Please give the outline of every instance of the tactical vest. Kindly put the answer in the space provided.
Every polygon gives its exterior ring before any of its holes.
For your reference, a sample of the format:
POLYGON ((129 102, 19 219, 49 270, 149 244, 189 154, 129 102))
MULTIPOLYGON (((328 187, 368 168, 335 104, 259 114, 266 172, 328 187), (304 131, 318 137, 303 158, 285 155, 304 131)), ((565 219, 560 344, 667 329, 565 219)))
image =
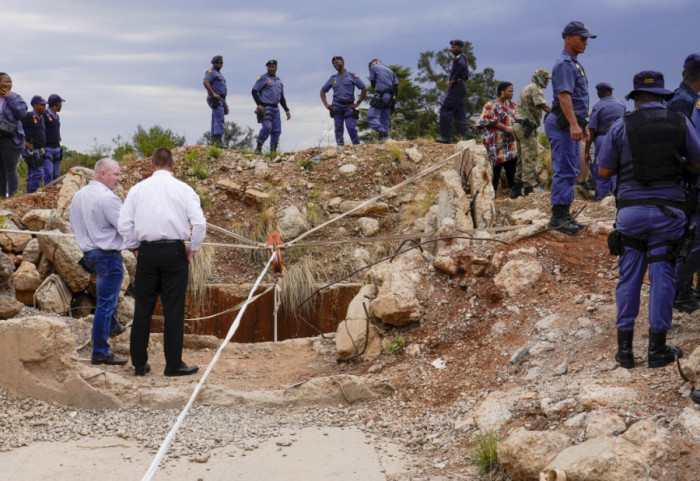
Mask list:
MULTIPOLYGON (((624 120, 626 133, 630 147, 632 159, 631 163, 621 168, 618 174, 618 185, 633 180, 647 187, 653 187, 663 182, 674 181, 681 183, 684 179, 684 172, 682 168, 683 159, 681 152, 685 143, 686 128, 685 117, 677 112, 669 111, 661 107, 643 109, 625 114, 624 120)), ((684 209, 683 205, 676 206, 674 202, 661 199, 650 198, 642 200, 618 200, 618 208, 633 205, 669 205, 684 209)))

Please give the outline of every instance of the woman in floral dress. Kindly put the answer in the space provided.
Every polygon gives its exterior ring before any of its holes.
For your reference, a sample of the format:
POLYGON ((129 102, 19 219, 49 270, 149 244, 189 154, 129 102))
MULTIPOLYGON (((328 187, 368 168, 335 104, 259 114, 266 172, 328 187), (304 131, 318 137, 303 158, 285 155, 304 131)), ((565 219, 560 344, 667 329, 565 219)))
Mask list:
POLYGON ((514 114, 516 105, 512 100, 514 88, 511 82, 501 82, 497 87, 497 98, 485 104, 477 127, 481 135, 493 168, 493 187, 496 194, 502 168, 505 169, 508 185, 512 188, 515 176, 517 159, 517 151, 516 142, 512 132, 512 126, 514 122, 514 114))

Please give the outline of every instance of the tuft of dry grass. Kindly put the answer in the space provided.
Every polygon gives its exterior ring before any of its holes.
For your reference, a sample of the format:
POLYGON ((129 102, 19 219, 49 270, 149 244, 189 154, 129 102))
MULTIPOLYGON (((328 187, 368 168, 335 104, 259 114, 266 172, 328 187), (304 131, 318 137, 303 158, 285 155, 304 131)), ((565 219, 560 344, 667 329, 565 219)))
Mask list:
POLYGON ((301 316, 307 319, 310 315, 313 304, 313 299, 301 306, 298 304, 313 294, 317 287, 317 274, 320 273, 320 268, 315 262, 307 257, 305 257, 295 264, 286 269, 280 283, 281 290, 280 297, 280 303, 286 314, 292 316, 301 316))
POLYGON ((214 251, 211 247, 200 247, 195 253, 189 264, 189 269, 188 292, 190 299, 191 305, 199 315, 203 311, 203 307, 209 300, 207 285, 212 264, 214 251))
POLYGON ((407 204, 400 212, 400 227, 403 228, 410 226, 419 218, 423 217, 433 205, 437 204, 439 200, 439 193, 426 183, 420 183, 421 190, 414 200, 407 204))

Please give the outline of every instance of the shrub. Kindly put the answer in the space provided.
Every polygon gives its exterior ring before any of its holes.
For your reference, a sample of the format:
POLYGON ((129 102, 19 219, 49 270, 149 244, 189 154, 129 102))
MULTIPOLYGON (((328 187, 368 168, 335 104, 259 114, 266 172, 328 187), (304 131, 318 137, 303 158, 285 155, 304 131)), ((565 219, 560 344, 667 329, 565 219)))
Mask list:
POLYGON ((478 434, 476 438, 476 446, 475 446, 472 454, 472 458, 478 469, 479 474, 483 475, 493 472, 498 466, 498 461, 497 457, 498 453, 498 437, 496 431, 493 429, 489 429, 478 434))
POLYGON ((146 130, 139 124, 136 131, 133 136, 133 144, 142 157, 150 157, 157 148, 164 147, 170 149, 184 145, 185 140, 184 136, 179 136, 169 129, 165 129, 159 125, 155 125, 146 130))
POLYGON ((205 165, 195 161, 192 165, 188 171, 188 174, 202 180, 209 178, 211 174, 208 170, 205 165))
POLYGON ((221 148, 211 145, 205 149, 205 155, 212 158, 217 159, 222 155, 223 151, 221 148))
POLYGON ((387 350, 389 354, 399 354, 403 348, 405 344, 405 340, 403 338, 399 333, 395 331, 394 333, 394 337, 392 340, 390 345, 387 350))

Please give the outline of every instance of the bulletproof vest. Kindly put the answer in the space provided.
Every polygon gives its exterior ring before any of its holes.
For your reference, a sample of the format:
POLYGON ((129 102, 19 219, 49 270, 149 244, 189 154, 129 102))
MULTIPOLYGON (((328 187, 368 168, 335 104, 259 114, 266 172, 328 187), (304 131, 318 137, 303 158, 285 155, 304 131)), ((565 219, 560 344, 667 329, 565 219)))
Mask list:
POLYGON ((618 184, 634 180, 645 186, 652 186, 655 182, 672 180, 681 181, 683 172, 681 152, 685 142, 686 128, 685 117, 681 114, 658 107, 642 109, 635 112, 627 113, 624 118, 625 128, 630 147, 632 158, 632 163, 622 168, 618 177, 618 184))

